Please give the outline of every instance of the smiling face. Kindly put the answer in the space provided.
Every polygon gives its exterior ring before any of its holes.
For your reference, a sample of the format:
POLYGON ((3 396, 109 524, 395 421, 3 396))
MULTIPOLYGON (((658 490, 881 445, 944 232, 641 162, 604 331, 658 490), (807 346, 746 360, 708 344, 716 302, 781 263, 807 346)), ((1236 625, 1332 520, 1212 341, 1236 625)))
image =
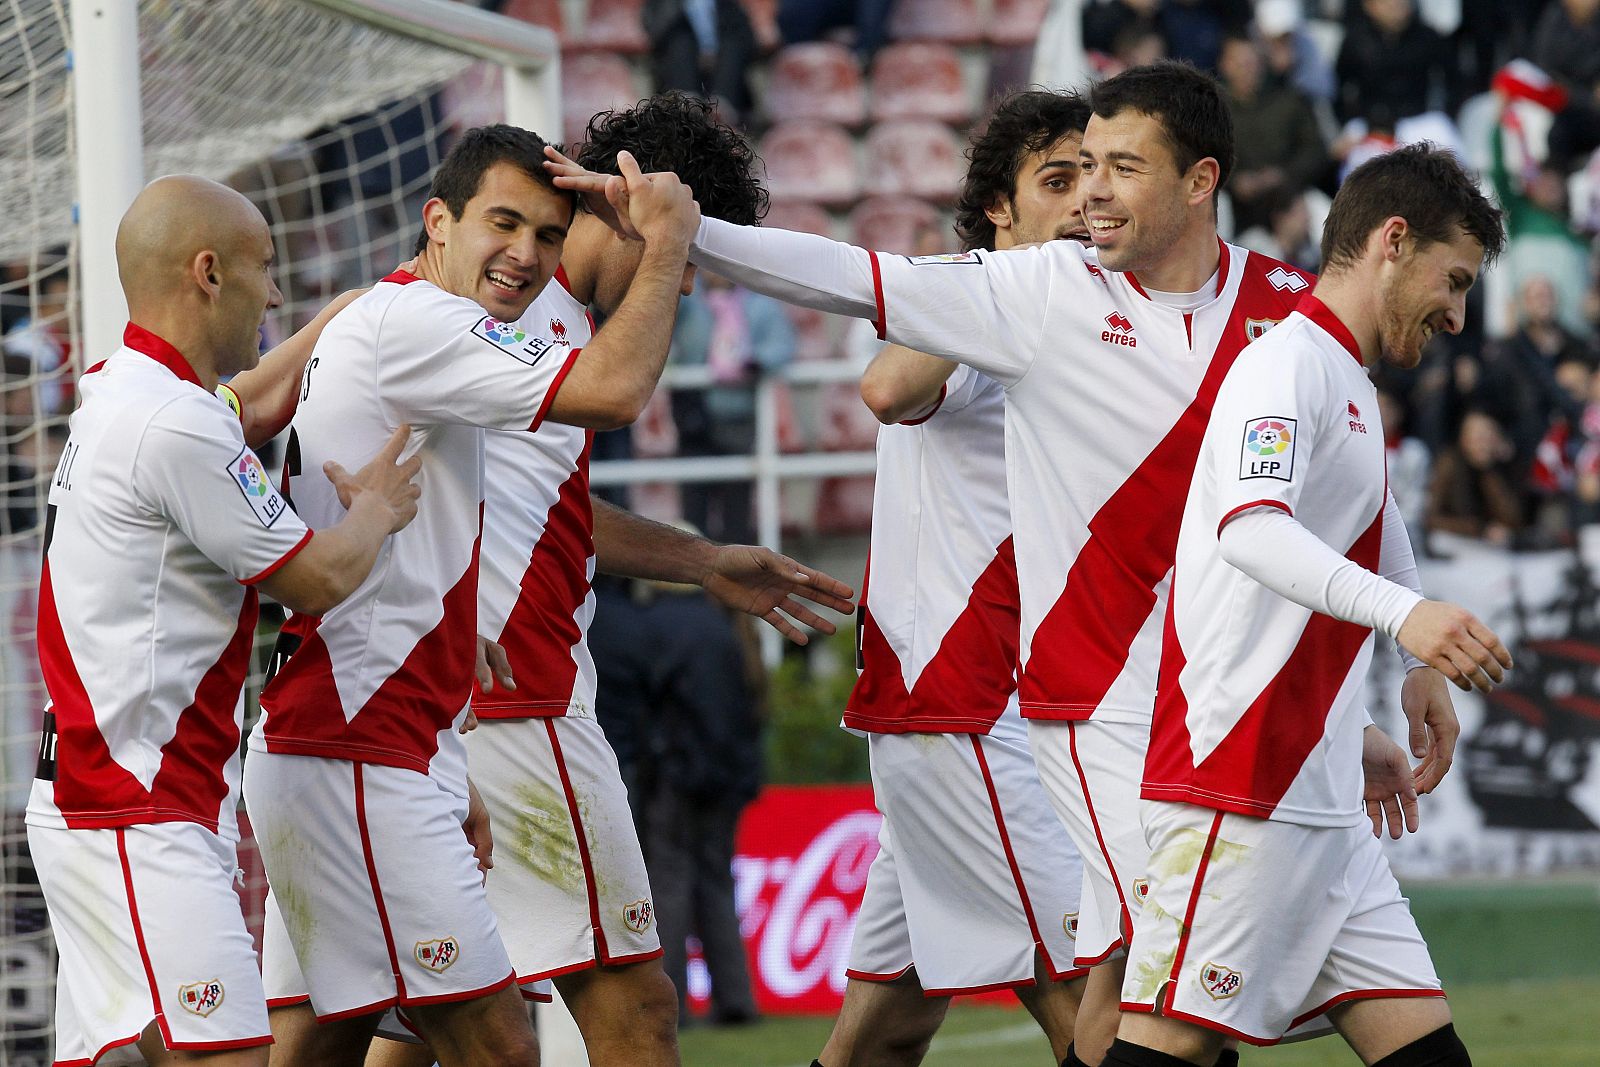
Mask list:
POLYGON ((1102 265, 1118 271, 1148 271, 1178 247, 1193 208, 1210 195, 1194 193, 1195 170, 1208 164, 1202 159, 1186 172, 1180 172, 1170 144, 1157 117, 1127 108, 1109 119, 1094 114, 1087 125, 1080 153, 1079 191, 1083 213, 1102 265))
POLYGON ((1064 238, 1089 243, 1088 231, 1082 217, 1082 203, 1078 194, 1079 158, 1082 135, 1076 131, 1066 135, 1054 144, 1024 157, 1016 172, 1013 195, 1003 204, 990 208, 988 214, 996 226, 995 245, 1000 249, 1064 238))
POLYGON ((1476 279, 1484 258, 1484 248, 1476 238, 1459 229, 1452 240, 1420 244, 1403 232, 1404 221, 1396 219, 1386 225, 1382 238, 1392 245, 1398 241, 1399 249, 1390 248, 1379 287, 1379 339, 1383 360, 1403 368, 1417 367, 1424 346, 1437 333, 1459 333, 1464 323, 1466 294, 1476 279), (1397 236, 1392 229, 1397 222, 1402 229, 1397 236))
POLYGON ((472 299, 499 321, 516 321, 553 276, 559 264, 568 227, 572 220, 572 200, 529 176, 516 165, 501 161, 485 170, 477 190, 465 206, 459 219, 452 217, 446 203, 435 197, 424 206, 431 280, 453 294, 472 299))

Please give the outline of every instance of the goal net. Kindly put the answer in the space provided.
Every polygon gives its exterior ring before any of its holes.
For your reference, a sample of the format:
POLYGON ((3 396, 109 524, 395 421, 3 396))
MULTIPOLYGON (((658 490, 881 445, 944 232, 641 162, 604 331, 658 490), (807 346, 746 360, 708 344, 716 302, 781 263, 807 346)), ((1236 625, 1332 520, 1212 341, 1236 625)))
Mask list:
MULTIPOLYGON (((498 66, 479 58, 505 52, 543 32, 438 0, 138 0, 138 49, 142 114, 143 176, 189 171, 229 183, 251 197, 271 223, 285 303, 266 324, 264 344, 274 344, 304 323, 335 293, 379 278, 409 257, 431 173, 458 130, 505 117, 498 66)), ((84 351, 83 311, 98 297, 85 291, 75 190, 80 173, 107 165, 92 148, 100 131, 76 129, 70 0, 0 0, 0 219, 0 327, 5 351, 0 454, 0 813, 0 1062, 20 1067, 49 1063, 54 960, 46 918, 27 856, 22 814, 32 779, 44 695, 34 647, 36 592, 47 490, 75 397, 73 384, 84 366, 110 353, 84 351)), ((264 613, 258 666, 278 620, 264 613)), ((247 841, 240 860, 259 873, 247 841)), ((524 69, 542 62, 536 48, 525 55, 524 69)), ((559 115, 553 99, 536 109, 559 115)))

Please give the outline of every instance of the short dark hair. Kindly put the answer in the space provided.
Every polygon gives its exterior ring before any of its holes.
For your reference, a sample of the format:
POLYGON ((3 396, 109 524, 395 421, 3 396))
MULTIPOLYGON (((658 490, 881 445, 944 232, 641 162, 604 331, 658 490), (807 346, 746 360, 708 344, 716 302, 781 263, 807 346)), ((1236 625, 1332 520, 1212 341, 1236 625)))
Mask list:
POLYGON ((1425 141, 1403 147, 1362 163, 1346 178, 1331 206, 1322 233, 1321 250, 1324 272, 1349 265, 1361 258, 1371 233, 1392 217, 1402 217, 1420 245, 1451 241, 1461 230, 1474 237, 1484 248, 1485 263, 1492 263, 1504 249, 1505 235, 1502 214, 1482 193, 1476 181, 1450 152, 1425 141))
MULTIPOLYGON (((558 188, 544 166, 546 141, 534 132, 506 124, 497 124, 468 129, 449 151, 435 172, 429 189, 429 199, 438 198, 445 203, 453 219, 460 220, 468 202, 478 193, 485 172, 501 162, 512 164, 539 183, 569 201, 576 200, 573 193, 558 188)), ((419 254, 427 248, 428 235, 424 226, 413 251, 419 254)))
POLYGON ((956 208, 955 227, 965 250, 994 249, 996 229, 985 210, 1016 195, 1018 171, 1027 155, 1047 149, 1071 133, 1082 133, 1090 115, 1089 105, 1077 92, 1031 89, 1014 92, 998 101, 982 130, 974 132, 966 155, 969 163, 956 208))
POLYGON ((1220 193, 1235 166, 1235 135, 1232 117, 1220 84, 1212 77, 1187 62, 1167 60, 1129 69, 1092 87, 1089 100, 1095 115, 1109 120, 1130 109, 1157 119, 1180 172, 1186 173, 1197 162, 1207 157, 1217 160, 1219 171, 1217 189, 1220 193))
POLYGON ((766 214, 769 198, 758 174, 759 158, 743 134, 717 118, 712 102, 680 92, 668 92, 649 97, 628 110, 609 110, 592 116, 575 160, 589 171, 617 174, 616 156, 620 150, 631 152, 644 172, 672 171, 690 188, 704 215, 741 225, 755 225, 766 214))

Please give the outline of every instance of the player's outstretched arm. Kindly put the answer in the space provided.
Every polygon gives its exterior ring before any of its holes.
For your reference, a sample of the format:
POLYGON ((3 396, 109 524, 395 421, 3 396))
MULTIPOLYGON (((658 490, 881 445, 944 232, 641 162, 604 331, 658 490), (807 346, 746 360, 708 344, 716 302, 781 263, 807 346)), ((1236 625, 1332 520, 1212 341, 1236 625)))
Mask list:
POLYGON ((368 290, 358 289, 339 294, 307 324, 263 356, 256 367, 235 376, 225 387, 233 392, 240 405, 238 413, 246 442, 253 448, 258 448, 286 428, 293 416, 297 405, 304 368, 324 328, 332 318, 368 290))
POLYGON ((808 638, 795 622, 832 635, 835 625, 802 603, 798 597, 845 614, 853 610, 851 587, 827 574, 805 566, 788 557, 759 546, 721 545, 619 508, 592 497, 597 570, 625 577, 698 585, 722 605, 763 619, 795 644, 806 644, 808 638))
POLYGON ((671 174, 642 175, 631 153, 619 152, 618 165, 628 192, 627 217, 645 244, 643 257, 621 305, 578 356, 553 399, 548 416, 552 421, 598 429, 626 426, 637 418, 655 389, 665 364, 680 292, 687 265, 687 248, 701 216, 690 190, 671 174))
POLYGON ((1404 750, 1375 725, 1368 725, 1363 732, 1364 801, 1375 837, 1382 837, 1386 824, 1390 838, 1399 839, 1402 835, 1402 825, 1406 832, 1415 833, 1419 827, 1418 792, 1404 750))
POLYGON ((307 546, 259 585, 269 595, 292 610, 319 616, 345 600, 368 576, 388 535, 403 528, 415 517, 420 489, 413 483, 422 463, 416 455, 400 463, 399 457, 410 435, 410 426, 400 426, 376 457, 353 476, 332 460, 323 466, 325 474, 335 486, 342 504, 349 510, 337 525, 316 533, 307 546))
POLYGON ((917 352, 900 345, 886 345, 873 359, 861 379, 860 396, 881 424, 894 425, 926 410, 938 400, 941 390, 958 364, 951 361, 917 352))

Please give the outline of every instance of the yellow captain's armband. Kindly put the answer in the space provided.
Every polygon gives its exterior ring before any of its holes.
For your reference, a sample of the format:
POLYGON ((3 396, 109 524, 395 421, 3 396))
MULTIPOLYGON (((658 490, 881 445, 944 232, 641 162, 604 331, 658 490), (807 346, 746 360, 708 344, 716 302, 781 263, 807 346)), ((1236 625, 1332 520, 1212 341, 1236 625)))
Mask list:
POLYGON ((216 395, 223 400, 234 416, 243 421, 242 404, 238 395, 228 384, 218 384, 216 391, 216 395))

